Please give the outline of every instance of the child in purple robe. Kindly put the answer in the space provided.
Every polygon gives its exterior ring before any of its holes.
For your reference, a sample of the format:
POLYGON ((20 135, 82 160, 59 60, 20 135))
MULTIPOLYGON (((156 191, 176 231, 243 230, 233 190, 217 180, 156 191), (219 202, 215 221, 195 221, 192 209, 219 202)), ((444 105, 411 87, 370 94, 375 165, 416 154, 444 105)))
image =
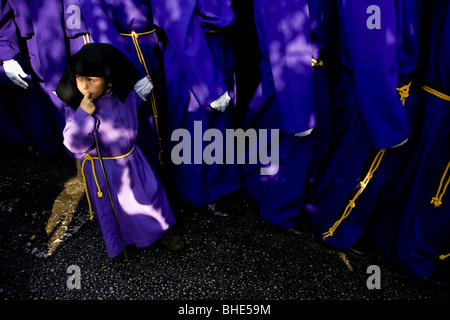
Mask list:
POLYGON ((137 109, 142 100, 133 89, 139 78, 139 72, 119 50, 110 44, 93 43, 86 45, 69 59, 69 68, 62 78, 56 90, 58 96, 70 106, 64 133, 64 145, 72 152, 82 158, 82 168, 91 211, 95 212, 104 240, 108 256, 115 257, 121 252, 122 248, 111 205, 107 195, 107 191, 94 141, 93 130, 97 130, 99 143, 120 227, 125 245, 133 244, 137 247, 148 247, 162 237, 161 243, 171 250, 182 249, 182 243, 178 236, 167 232, 176 222, 164 190, 148 161, 136 144, 138 128, 137 109))
POLYGON ((164 46, 159 28, 155 24, 154 15, 150 1, 140 0, 129 1, 115 0, 87 0, 81 1, 75 0, 79 2, 80 13, 83 17, 83 23, 79 26, 89 32, 92 41, 112 44, 122 52, 134 65, 141 73, 143 87, 148 86, 153 87, 150 95, 145 98, 138 110, 139 128, 137 143, 149 161, 156 173, 160 176, 160 169, 162 157, 162 140, 168 140, 161 131, 161 121, 167 109, 163 96, 164 80, 164 71, 162 58, 164 46), (148 75, 151 81, 146 80, 148 75))

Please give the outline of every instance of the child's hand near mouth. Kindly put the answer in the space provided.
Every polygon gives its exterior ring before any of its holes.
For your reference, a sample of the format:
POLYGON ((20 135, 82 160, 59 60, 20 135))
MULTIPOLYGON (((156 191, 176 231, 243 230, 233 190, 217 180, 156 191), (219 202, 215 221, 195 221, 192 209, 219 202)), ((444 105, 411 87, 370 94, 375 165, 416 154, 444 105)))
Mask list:
POLYGON ((88 92, 88 93, 85 94, 83 99, 80 104, 80 107, 87 113, 91 115, 95 112, 96 108, 96 107, 93 102, 92 95, 92 94, 88 92))

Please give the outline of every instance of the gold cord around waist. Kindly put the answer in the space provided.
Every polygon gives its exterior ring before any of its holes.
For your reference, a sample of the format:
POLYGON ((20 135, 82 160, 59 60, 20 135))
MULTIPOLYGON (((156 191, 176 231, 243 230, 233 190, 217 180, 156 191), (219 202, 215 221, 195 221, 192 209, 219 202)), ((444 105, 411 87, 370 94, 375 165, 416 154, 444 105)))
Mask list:
MULTIPOLYGON (((132 37, 133 43, 135 47, 138 58, 141 64, 144 68, 149 79, 151 81, 150 73, 149 72, 141 49, 138 40, 139 36, 151 34, 157 30, 155 29, 146 32, 138 33, 134 31, 130 33, 119 33, 123 36, 128 36, 132 37)), ((162 165, 162 139, 160 135, 158 116, 158 114, 154 94, 153 89, 150 95, 150 97, 153 115, 155 120, 156 134, 157 132, 159 147, 159 160, 162 165)))
MULTIPOLYGON (((450 174, 447 180, 444 184, 445 178, 449 172, 450 168, 450 162, 449 162, 446 167, 440 181, 437 191, 436 195, 432 198, 431 202, 435 207, 439 207, 442 203, 442 199, 450 183, 450 174)), ((425 91, 439 98, 450 102, 450 96, 436 90, 428 86, 423 85, 422 88, 425 91)))
MULTIPOLYGON (((103 195, 103 194, 100 188, 95 170, 95 167, 94 160, 99 160, 99 157, 93 157, 89 154, 86 154, 82 163, 81 171, 83 177, 86 195, 88 202, 90 214, 90 218, 92 221, 93 217, 93 213, 90 198, 88 192, 85 173, 84 170, 86 161, 90 161, 92 166, 92 170, 95 183, 97 187, 97 196, 102 199, 103 195)), ((110 157, 102 157, 103 160, 114 160, 123 158, 128 156, 134 151, 135 147, 133 145, 133 148, 127 153, 123 155, 110 157)))
POLYGON ((450 96, 432 88, 424 85, 423 87, 422 85, 422 89, 427 92, 437 97, 446 101, 450 101, 450 96))
POLYGON ((138 57, 141 64, 143 65, 148 76, 150 76, 149 72, 147 68, 143 54, 141 50, 137 38, 138 40, 139 36, 151 34, 151 33, 155 32, 156 28, 152 30, 146 32, 138 33, 137 34, 134 30, 130 33, 119 33, 123 36, 129 36, 132 38, 138 57))

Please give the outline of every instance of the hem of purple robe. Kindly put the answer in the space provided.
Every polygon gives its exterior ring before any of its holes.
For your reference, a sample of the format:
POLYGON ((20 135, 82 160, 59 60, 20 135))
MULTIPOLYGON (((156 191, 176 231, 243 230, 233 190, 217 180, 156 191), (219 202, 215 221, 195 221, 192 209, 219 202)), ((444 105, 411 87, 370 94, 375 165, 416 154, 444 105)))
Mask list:
MULTIPOLYGON (((125 247, 132 245, 136 246, 138 248, 143 248, 148 247, 152 245, 158 241, 170 228, 170 226, 168 229, 161 231, 159 235, 157 236, 153 236, 147 239, 140 241, 133 241, 127 242, 125 243, 125 247)), ((119 244, 118 246, 114 246, 114 248, 106 248, 107 254, 109 258, 113 258, 118 256, 119 254, 123 252, 123 247, 119 244)), ((172 226, 173 224, 169 225, 172 226)))

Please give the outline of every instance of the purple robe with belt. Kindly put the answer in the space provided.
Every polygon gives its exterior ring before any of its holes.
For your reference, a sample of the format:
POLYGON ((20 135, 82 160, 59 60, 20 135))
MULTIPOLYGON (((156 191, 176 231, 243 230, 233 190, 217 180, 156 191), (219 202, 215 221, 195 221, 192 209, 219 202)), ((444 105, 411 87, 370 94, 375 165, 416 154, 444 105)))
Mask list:
MULTIPOLYGON (((410 142, 412 151, 405 164, 405 169, 399 181, 400 190, 395 194, 394 200, 390 206, 379 214, 370 229, 370 235, 382 249, 391 263, 399 270, 418 277, 431 277, 438 268, 441 255, 445 257, 450 253, 450 193, 443 189, 450 173, 445 171, 450 162, 450 131, 448 125, 450 121, 450 46, 447 40, 450 36, 450 2, 441 0, 423 4, 426 13, 423 18, 423 60, 417 80, 419 86, 415 109, 417 116, 416 125, 410 142)), ((449 258, 441 262, 445 263, 449 258)))
POLYGON ((209 143, 202 141, 194 141, 194 139, 203 139, 195 134, 195 123, 202 136, 205 130, 212 128, 219 130, 224 138, 226 129, 233 129, 231 110, 234 98, 234 75, 230 43, 226 37, 227 28, 233 24, 235 20, 230 1, 191 0, 187 1, 171 0, 152 0, 153 11, 158 18, 157 22, 167 35, 167 46, 164 53, 164 64, 166 76, 166 96, 168 107, 164 125, 167 136, 164 146, 165 173, 170 184, 186 199, 197 206, 209 203, 217 198, 240 188, 240 179, 236 160, 232 163, 225 163, 225 154, 222 164, 217 163, 207 164, 203 159, 197 164, 194 157, 202 157, 202 152, 209 143), (180 142, 171 140, 172 133, 178 129, 187 130, 191 138, 191 147, 196 143, 201 146, 201 150, 192 148, 190 163, 175 164, 171 156, 172 150, 180 142), (229 92, 232 102, 226 111, 222 113, 208 106, 227 91, 229 92))
POLYGON ((418 2, 404 1, 386 1, 338 1, 338 7, 340 19, 339 32, 339 45, 340 55, 344 70, 338 81, 332 99, 332 147, 330 157, 310 196, 306 207, 308 215, 325 237, 325 241, 335 246, 349 248, 366 231, 372 207, 389 200, 389 194, 395 187, 396 180, 408 149, 405 145, 394 150, 389 148, 402 142, 410 136, 413 117, 411 113, 414 100, 411 87, 404 106, 397 89, 409 84, 413 78, 419 57, 418 2), (376 166, 377 152, 387 148, 384 156, 360 197, 356 198, 354 207, 350 201, 360 189, 360 183, 366 176, 371 165, 376 166), (343 216, 345 209, 351 213, 339 223, 339 219, 343 216))
MULTIPOLYGON (((72 152, 80 156, 90 155, 94 157, 98 156, 94 143, 93 133, 95 121, 94 117, 99 120, 98 131, 99 142, 109 183, 125 245, 133 243, 138 247, 149 246, 157 240, 176 222, 165 193, 155 173, 144 155, 136 144, 136 139, 138 128, 137 108, 142 101, 133 90, 125 102, 121 103, 115 94, 107 93, 95 100, 96 110, 92 117, 79 107, 76 112, 69 107, 70 114, 64 132, 64 144, 72 152), (105 159, 109 157, 119 157, 116 159, 105 159)), ((95 176, 91 160, 84 160, 84 172, 90 202, 102 232, 108 256, 115 257, 122 251, 121 245, 99 160, 94 158, 95 176), (98 197, 97 180, 104 197, 98 197)))

